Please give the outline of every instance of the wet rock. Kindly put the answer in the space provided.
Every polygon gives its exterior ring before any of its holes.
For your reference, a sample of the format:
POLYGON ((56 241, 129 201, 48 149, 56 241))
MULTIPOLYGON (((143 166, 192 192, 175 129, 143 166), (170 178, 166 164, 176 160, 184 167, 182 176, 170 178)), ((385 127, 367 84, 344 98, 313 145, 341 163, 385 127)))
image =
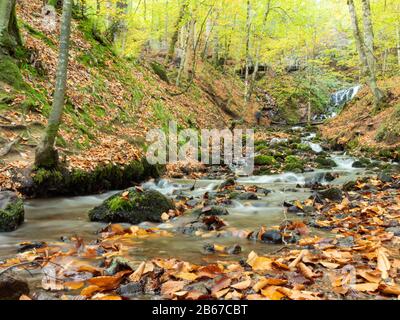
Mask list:
POLYGON ((318 156, 315 160, 316 164, 317 162, 317 167, 323 169, 329 169, 335 167, 337 167, 337 165, 335 161, 329 158, 327 158, 323 156, 318 156))
POLYGON ((360 158, 360 159, 354 162, 352 166, 354 168, 364 168, 368 167, 371 163, 371 161, 369 159, 365 158, 360 158))
POLYGON ((336 188, 331 188, 326 190, 320 191, 316 193, 317 199, 320 203, 321 202, 325 199, 327 199, 331 201, 341 201, 343 197, 343 193, 340 189, 336 188))
POLYGON ((350 182, 346 182, 343 186, 343 188, 342 186, 343 191, 350 191, 354 190, 357 183, 358 182, 352 181, 348 181, 350 182))
POLYGON ((229 215, 229 213, 227 209, 220 206, 210 206, 206 207, 197 209, 192 212, 194 215, 198 215, 198 216, 202 215, 207 216, 216 216, 229 215))
POLYGON ((35 249, 42 248, 46 246, 46 243, 44 242, 30 242, 26 243, 20 244, 20 248, 18 250, 19 253, 22 253, 26 251, 31 251, 29 250, 35 249))
POLYGON ((268 230, 270 231, 266 231, 263 235, 262 233, 261 240, 264 242, 269 243, 278 244, 282 243, 282 236, 280 232, 276 230, 268 230))
POLYGON ((123 297, 128 298, 130 298, 138 295, 143 294, 144 290, 144 286, 142 282, 130 282, 130 283, 123 285, 122 285, 118 288, 117 293, 123 297))
POLYGON ((386 231, 389 232, 393 233, 396 236, 400 237, 400 227, 389 227, 391 228, 386 228, 386 231))
POLYGON ((196 221, 177 228, 177 232, 179 232, 188 235, 192 235, 198 231, 207 231, 208 229, 207 225, 199 221, 196 221))
POLYGON ((16 276, 11 274, 4 274, 0 276, 0 300, 17 300, 19 299, 21 295, 28 295, 29 293, 29 287, 27 283, 23 280, 16 276))
POLYGON ((378 174, 378 179, 382 181, 382 182, 389 183, 393 182, 394 181, 392 177, 389 173, 385 172, 382 172, 378 174))
POLYGON ((200 203, 200 200, 198 199, 193 199, 188 201, 187 200, 186 205, 188 205, 189 207, 193 207, 192 208, 196 206, 200 203))
POLYGON ((231 178, 227 178, 224 182, 223 181, 219 187, 221 189, 231 186, 234 186, 236 183, 235 179, 233 177, 229 177, 231 178))
POLYGON ((236 244, 232 246, 231 246, 226 249, 226 253, 231 254, 240 254, 242 251, 242 249, 240 245, 236 244))
POLYGON ((259 200, 258 196, 254 193, 250 192, 245 192, 247 193, 241 193, 236 196, 236 199, 243 200, 259 200))
POLYGON ((19 198, 15 192, 7 191, 2 191, 0 194, 0 232, 10 232, 16 230, 24 221, 24 208, 23 201, 19 198))
POLYGON ((288 208, 287 211, 288 213, 292 213, 296 214, 304 211, 302 210, 296 206, 292 206, 288 208))
POLYGON ((175 208, 174 203, 169 199, 157 191, 151 190, 142 191, 132 188, 118 193, 104 201, 101 205, 93 209, 89 213, 89 217, 91 221, 95 221, 111 223, 125 223, 138 224, 146 221, 151 222, 162 222, 162 214, 175 208))

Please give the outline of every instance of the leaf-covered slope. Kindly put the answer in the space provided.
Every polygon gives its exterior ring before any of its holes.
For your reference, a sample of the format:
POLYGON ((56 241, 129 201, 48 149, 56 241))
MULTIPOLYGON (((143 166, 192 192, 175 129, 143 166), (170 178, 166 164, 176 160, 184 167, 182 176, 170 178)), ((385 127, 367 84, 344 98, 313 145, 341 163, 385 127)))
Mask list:
POLYGON ((379 82, 380 86, 387 92, 388 98, 385 107, 378 111, 374 111, 373 104, 373 98, 367 85, 361 90, 356 100, 346 106, 340 114, 335 118, 328 122, 321 128, 323 136, 354 151, 363 151, 380 153, 380 155, 394 157, 398 154, 400 143, 400 77, 396 77, 379 82))
MULTIPOLYGON (((182 90, 160 79, 149 65, 153 58, 143 56, 140 60, 134 61, 117 56, 111 46, 102 44, 96 36, 89 20, 74 20, 72 24, 70 59, 66 105, 57 145, 71 166, 87 169, 93 168, 100 163, 124 163, 138 157, 143 147, 145 134, 151 128, 165 128, 170 120, 177 120, 180 127, 220 127, 228 125, 234 115, 241 115, 244 110, 242 94, 244 90, 239 79, 223 74, 207 64, 199 63, 194 84, 188 92, 181 95, 170 94, 182 90)), ((22 88, 13 86, 4 82, 0 82, 0 121, 3 126, 1 130, 0 149, 20 136, 22 140, 15 143, 0 165, 0 172, 14 166, 26 166, 31 163, 35 146, 39 140, 47 119, 51 105, 58 54, 58 41, 59 31, 48 31, 42 23, 42 10, 43 2, 39 0, 18 1, 17 14, 25 47, 17 50, 17 63, 27 85, 22 88), (9 130, 8 126, 20 125, 9 130)), ((257 109, 256 103, 251 103, 249 109, 257 109)), ((57 19, 59 26, 60 18, 58 14, 57 19)))

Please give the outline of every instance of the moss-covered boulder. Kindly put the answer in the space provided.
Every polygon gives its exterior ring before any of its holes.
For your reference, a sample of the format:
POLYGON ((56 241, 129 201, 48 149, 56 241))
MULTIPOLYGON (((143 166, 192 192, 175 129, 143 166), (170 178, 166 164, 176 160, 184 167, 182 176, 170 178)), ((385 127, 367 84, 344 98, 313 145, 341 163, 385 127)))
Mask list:
POLYGON ((0 192, 0 232, 10 232, 16 230, 24 221, 24 207, 23 202, 14 192, 8 191, 0 192))
POLYGON ((93 209, 89 213, 89 220, 94 221, 112 223, 125 223, 138 224, 145 221, 154 222, 163 222, 161 217, 163 213, 175 208, 173 201, 156 191, 151 190, 142 191, 138 189, 132 188, 118 193, 104 201, 101 205, 93 209))
POLYGON ((327 158, 323 156, 318 156, 315 160, 316 164, 317 162, 317 167, 321 169, 330 169, 334 167, 337 167, 337 165, 335 161, 329 158, 327 158))
POLYGON ((273 156, 263 155, 259 155, 255 157, 254 161, 255 165, 261 165, 259 166, 270 165, 274 165, 276 162, 275 158, 273 156))
POLYGON ((288 156, 285 158, 285 162, 284 167, 283 166, 284 171, 288 171, 298 173, 296 172, 300 173, 304 171, 304 162, 299 157, 295 156, 288 156))

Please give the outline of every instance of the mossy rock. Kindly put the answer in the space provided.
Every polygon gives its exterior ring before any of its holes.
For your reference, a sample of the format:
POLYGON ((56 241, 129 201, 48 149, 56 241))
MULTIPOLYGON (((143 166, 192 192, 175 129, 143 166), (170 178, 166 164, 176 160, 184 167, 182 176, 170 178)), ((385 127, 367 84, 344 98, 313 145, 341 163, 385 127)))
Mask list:
POLYGON ((254 161, 256 165, 262 165, 260 166, 267 165, 272 165, 276 163, 276 161, 274 157, 272 156, 263 155, 259 155, 255 157, 254 161))
POLYGON ((323 156, 318 156, 315 160, 316 164, 317 162, 317 167, 321 169, 329 169, 335 167, 337 167, 337 165, 335 161, 329 158, 327 158, 323 156))
POLYGON ((118 193, 106 200, 99 206, 93 209, 89 213, 89 219, 92 221, 111 223, 125 223, 138 224, 145 221, 154 222, 162 222, 162 214, 175 208, 173 201, 172 201, 160 193, 154 190, 138 191, 133 188, 118 193))
POLYGON ((309 144, 300 143, 295 145, 297 150, 305 152, 311 152, 312 150, 312 149, 309 144))
POLYGON ((10 232, 16 230, 24 221, 24 207, 23 202, 14 192, 8 191, 0 192, 0 232, 10 232))
POLYGON ((354 168, 367 168, 371 163, 371 161, 369 159, 365 158, 360 158, 360 159, 354 162, 352 166, 354 168))
POLYGON ((304 171, 304 163, 299 157, 290 155, 285 158, 285 163, 283 169, 284 171, 288 171, 298 173, 300 173, 304 171))

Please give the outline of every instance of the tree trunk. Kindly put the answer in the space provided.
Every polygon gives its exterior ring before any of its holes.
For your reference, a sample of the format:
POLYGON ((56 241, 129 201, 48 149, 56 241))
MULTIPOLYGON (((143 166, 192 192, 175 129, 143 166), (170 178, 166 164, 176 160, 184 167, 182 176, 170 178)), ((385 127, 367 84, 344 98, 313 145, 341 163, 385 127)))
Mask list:
POLYGON ((17 23, 15 6, 16 4, 16 0, 1 0, 0 3, 0 54, 13 55, 17 46, 22 44, 22 42, 17 23))
POLYGON ((255 84, 257 79, 257 75, 259 70, 260 59, 261 43, 262 36, 265 34, 268 17, 270 12, 271 0, 269 0, 267 3, 266 9, 264 13, 262 27, 261 36, 259 41, 258 42, 256 52, 256 61, 251 79, 251 80, 248 92, 247 101, 250 101, 252 95, 254 90, 255 84))
POLYGON ((175 24, 173 36, 172 36, 169 48, 166 61, 168 63, 172 61, 174 55, 175 49, 176 44, 178 40, 180 29, 181 24, 186 14, 188 6, 188 2, 189 1, 185 0, 184 1, 180 9, 180 11, 179 16, 175 24))
POLYGON ((362 35, 359 26, 358 19, 353 0, 348 0, 348 4, 355 41, 361 64, 363 75, 367 77, 368 84, 374 96, 374 107, 377 109, 384 98, 384 93, 378 88, 376 77, 376 66, 374 54, 374 40, 369 0, 362 0, 363 10, 364 38, 362 35))
POLYGON ((370 87, 374 96, 374 104, 375 108, 378 108, 384 97, 383 93, 380 89, 377 84, 376 65, 376 59, 374 53, 374 35, 372 21, 371 17, 370 0, 362 0, 363 18, 365 44, 366 55, 369 69, 369 79, 370 87))
POLYGON ((48 124, 42 141, 36 150, 35 161, 35 165, 38 167, 53 168, 58 165, 58 153, 54 146, 61 120, 63 110, 67 76, 70 36, 71 24, 72 0, 64 0, 63 5, 63 11, 61 23, 60 46, 58 63, 56 77, 55 90, 53 100, 52 109, 48 120, 48 124))
POLYGON ((363 41, 358 22, 358 19, 353 0, 348 0, 348 4, 350 15, 353 32, 353 34, 361 65, 362 72, 363 76, 368 76, 368 63, 364 47, 363 41))
POLYGON ((245 102, 247 105, 248 100, 249 82, 249 78, 250 58, 250 42, 251 22, 251 16, 250 18, 251 12, 251 5, 250 0, 247 0, 247 7, 246 28, 246 55, 245 76, 245 95, 244 93, 245 98, 245 102))
POLYGON ((397 35, 397 52, 398 64, 400 67, 400 24, 398 24, 396 29, 397 35))

